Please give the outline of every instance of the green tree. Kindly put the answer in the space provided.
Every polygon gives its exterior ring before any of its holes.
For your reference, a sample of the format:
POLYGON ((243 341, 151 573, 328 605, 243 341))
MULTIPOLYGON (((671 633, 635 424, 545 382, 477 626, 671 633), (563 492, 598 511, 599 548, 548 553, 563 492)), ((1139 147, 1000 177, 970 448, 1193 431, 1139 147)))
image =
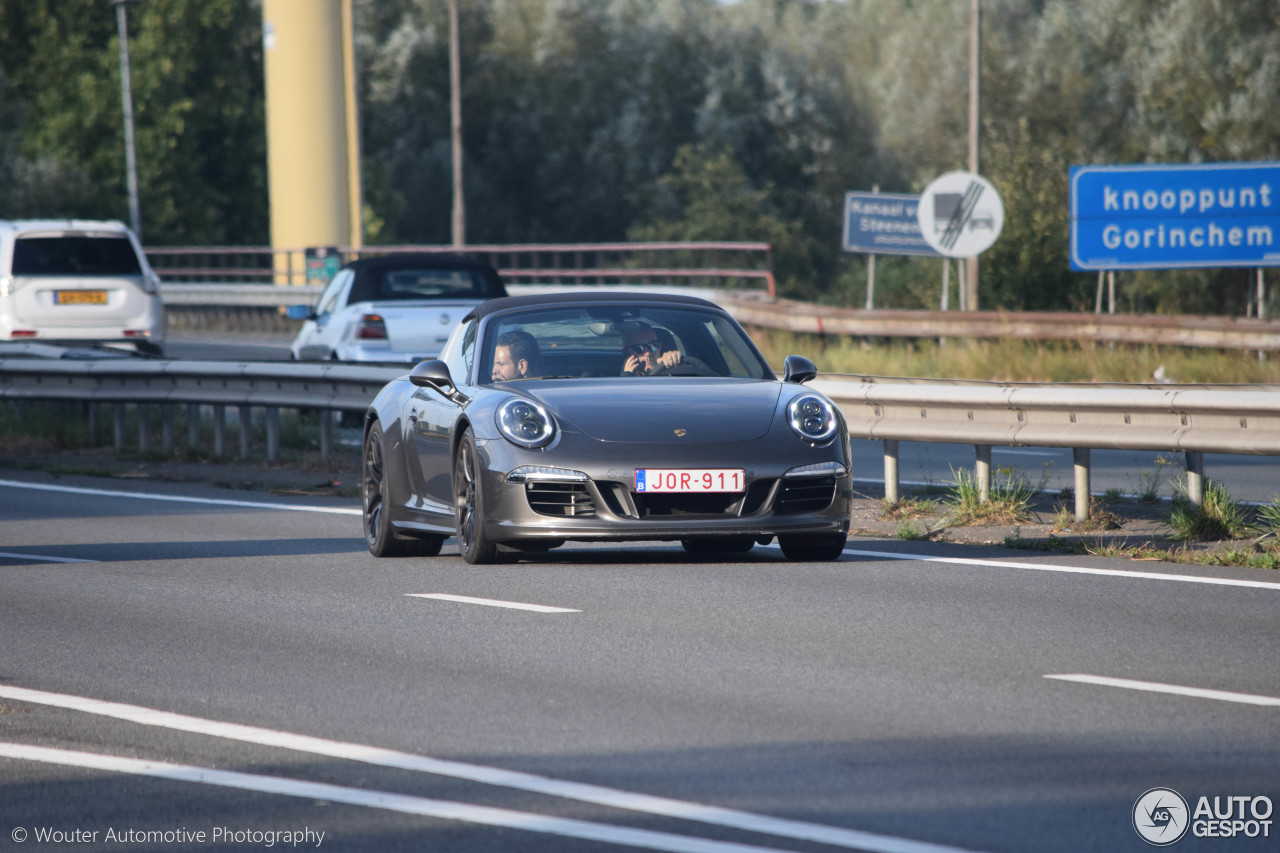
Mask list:
MULTIPOLYGON (((237 0, 149 0, 128 9, 130 58, 143 234, 147 243, 243 244, 267 241, 266 175, 260 10, 237 0)), ((21 140, 6 167, 17 182, 13 190, 0 197, 0 216, 66 216, 128 218, 116 20, 112 7, 97 0, 0 0, 0 68, 21 108, 16 132, 21 140)))
POLYGON ((634 241, 712 241, 735 240, 770 243, 774 248, 774 269, 780 295, 812 299, 818 295, 804 277, 812 267, 812 258, 804 254, 809 245, 802 235, 802 224, 798 221, 786 221, 772 211, 774 190, 771 184, 757 190, 729 151, 710 153, 703 146, 685 145, 677 151, 672 172, 660 178, 651 214, 646 224, 633 226, 626 237, 634 241))

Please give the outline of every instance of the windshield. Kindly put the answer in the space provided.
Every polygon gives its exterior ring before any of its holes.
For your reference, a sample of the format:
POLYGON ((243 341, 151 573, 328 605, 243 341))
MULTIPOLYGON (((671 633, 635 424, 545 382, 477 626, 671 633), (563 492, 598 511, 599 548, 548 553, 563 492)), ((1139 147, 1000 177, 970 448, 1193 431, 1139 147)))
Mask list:
POLYGON ((638 304, 613 304, 596 306, 565 306, 498 315, 487 325, 480 380, 507 381, 522 379, 678 375, 771 379, 775 378, 758 351, 738 326, 722 314, 693 307, 667 307, 638 304))

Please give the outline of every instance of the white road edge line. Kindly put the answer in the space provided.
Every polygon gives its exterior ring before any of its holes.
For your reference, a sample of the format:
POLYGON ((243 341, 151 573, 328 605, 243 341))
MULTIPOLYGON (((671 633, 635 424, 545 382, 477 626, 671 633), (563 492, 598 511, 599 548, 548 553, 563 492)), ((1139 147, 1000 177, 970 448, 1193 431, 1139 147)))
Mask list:
POLYGON ((215 721, 142 707, 0 684, 0 698, 80 711, 141 724, 369 764, 445 776, 639 812, 877 853, 970 853, 959 848, 855 830, 772 817, 594 785, 554 779, 533 774, 430 757, 239 724, 215 721))
POLYGON ((1280 697, 1275 697, 1152 682, 1082 674, 1045 674, 1043 678, 1143 691, 1169 694, 1262 706, 1280 707, 1280 697))
POLYGON ((98 562, 97 560, 77 558, 61 557, 31 554, 26 554, 14 552, 0 552, 0 558, 12 558, 30 561, 65 563, 94 563, 98 562))
MULTIPOLYGON (((1280 590, 1280 583, 1143 572, 1013 562, 981 559, 925 556, 926 555, 846 549, 845 553, 876 558, 1011 568, 1040 571, 1083 574, 1206 584, 1215 585, 1280 590)), ((69 493, 111 497, 123 497, 164 501, 278 510, 328 513, 360 516, 363 510, 354 508, 310 506, 191 497, 27 483, 0 479, 0 487, 24 488, 69 493)))
POLYGON ((417 594, 407 593, 406 597, 413 597, 502 608, 530 611, 542 613, 577 613, 582 611, 578 609, 506 601, 458 595, 436 593, 430 594, 417 594))
POLYGON ((181 781, 386 810, 407 814, 536 832, 625 846, 680 853, 773 853, 775 849, 543 815, 498 808, 285 778, 100 754, 0 742, 0 757, 181 781))
POLYGON ((326 513, 358 516, 362 514, 362 509, 343 507, 332 507, 204 498, 141 492, 96 489, 48 484, 30 483, 0 479, 0 487, 18 488, 105 497, 118 497, 161 501, 179 503, 187 503, 261 509, 326 513))
POLYGON ((1280 583, 1158 573, 1017 562, 983 559, 930 556, 915 554, 846 549, 845 553, 873 558, 945 563, 1051 572, 1069 573, 1215 585, 1280 590, 1280 583))

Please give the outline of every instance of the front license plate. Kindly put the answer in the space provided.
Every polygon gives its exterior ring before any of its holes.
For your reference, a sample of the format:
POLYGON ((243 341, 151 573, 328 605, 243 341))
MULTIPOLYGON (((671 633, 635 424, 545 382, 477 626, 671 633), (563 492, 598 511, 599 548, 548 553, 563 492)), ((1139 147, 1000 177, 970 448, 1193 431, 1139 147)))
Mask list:
POLYGON ((107 304, 107 292, 102 290, 86 290, 84 291, 55 291, 55 304, 107 304))
POLYGON ((744 490, 745 477, 743 469, 668 469, 649 468, 635 470, 636 492, 740 492, 744 490))

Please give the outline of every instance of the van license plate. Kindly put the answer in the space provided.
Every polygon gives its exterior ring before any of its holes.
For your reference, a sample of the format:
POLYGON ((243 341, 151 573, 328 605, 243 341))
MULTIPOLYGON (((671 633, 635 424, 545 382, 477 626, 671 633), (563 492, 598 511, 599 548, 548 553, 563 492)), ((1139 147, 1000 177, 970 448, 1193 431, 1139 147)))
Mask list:
POLYGON ((86 290, 84 291, 55 291, 55 304, 107 304, 107 293, 103 290, 86 290))

